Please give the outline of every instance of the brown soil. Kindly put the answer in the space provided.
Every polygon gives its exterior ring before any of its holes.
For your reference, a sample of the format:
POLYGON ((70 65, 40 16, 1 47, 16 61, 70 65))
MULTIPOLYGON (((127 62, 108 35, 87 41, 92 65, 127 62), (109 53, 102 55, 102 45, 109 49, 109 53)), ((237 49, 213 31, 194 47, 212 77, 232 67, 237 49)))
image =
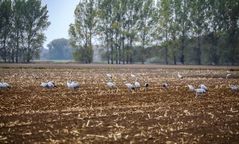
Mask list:
POLYGON ((0 90, 0 143, 32 143, 37 142, 44 143, 169 143, 237 143, 239 140, 239 92, 232 92, 228 87, 229 84, 239 84, 239 73, 237 70, 231 71, 232 75, 227 80, 225 77, 227 73, 225 68, 208 69, 174 68, 151 67, 144 68, 143 66, 113 67, 92 67, 89 66, 64 69, 58 67, 57 69, 44 67, 44 69, 16 67, 0 68, 0 80, 10 83, 12 88, 0 90), (149 88, 146 92, 143 88, 135 92, 129 92, 124 84, 125 81, 132 82, 131 73, 135 74, 142 85, 145 81, 149 83, 149 88), (189 92, 186 85, 190 84, 197 86, 202 83, 210 88, 207 93, 195 99, 195 93, 189 92), (106 73, 111 73, 115 82, 118 86, 118 90, 109 90, 106 86, 106 73), (66 81, 70 79, 80 82, 80 89, 74 90, 66 89, 66 81), (45 89, 39 86, 40 82, 52 80, 58 85, 53 89, 45 89), (177 77, 177 70, 185 77, 179 80, 177 77), (170 85, 168 89, 161 87, 165 81, 170 85))

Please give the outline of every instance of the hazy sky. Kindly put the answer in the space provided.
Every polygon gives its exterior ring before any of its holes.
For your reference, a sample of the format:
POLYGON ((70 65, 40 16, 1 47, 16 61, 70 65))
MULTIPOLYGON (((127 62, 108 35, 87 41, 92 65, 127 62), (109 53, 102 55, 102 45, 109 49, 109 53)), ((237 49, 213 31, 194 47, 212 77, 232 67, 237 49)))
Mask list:
POLYGON ((51 24, 45 32, 45 34, 47 38, 44 44, 44 47, 47 47, 47 44, 53 40, 55 39, 62 38, 69 38, 68 34, 69 24, 74 22, 74 11, 76 7, 76 6, 79 2, 79 0, 42 0, 42 3, 47 5, 49 17, 49 22, 50 20, 51 24))

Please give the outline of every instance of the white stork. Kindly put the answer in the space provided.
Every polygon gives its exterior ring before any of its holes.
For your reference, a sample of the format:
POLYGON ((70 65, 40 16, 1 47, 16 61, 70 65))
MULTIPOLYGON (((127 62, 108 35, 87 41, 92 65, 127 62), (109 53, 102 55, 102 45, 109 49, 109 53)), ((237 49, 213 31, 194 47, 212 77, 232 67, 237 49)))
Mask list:
POLYGON ((134 86, 135 86, 135 90, 140 89, 141 86, 139 82, 137 81, 135 81, 134 86))
POLYGON ((204 91, 208 91, 208 89, 204 84, 200 84, 199 87, 200 88, 206 90, 204 91))
POLYGON ((204 93, 206 93, 206 90, 202 88, 197 88, 199 89, 195 89, 196 94, 196 98, 199 94, 200 95, 204 93))
POLYGON ((116 84, 115 83, 110 81, 111 82, 108 82, 106 83, 109 88, 112 89, 116 88, 116 84))
POLYGON ((0 89, 3 89, 11 87, 10 86, 8 83, 4 82, 0 82, 0 89))
POLYGON ((80 87, 80 84, 78 82, 74 81, 67 81, 67 87, 70 89, 76 89, 80 87))
POLYGON ((145 82, 144 87, 146 92, 148 90, 149 84, 150 83, 145 82))
POLYGON ((226 75, 226 79, 228 79, 231 75, 231 73, 229 73, 226 75))
POLYGON ((127 87, 129 92, 130 91, 135 90, 135 86, 133 84, 129 83, 126 82, 125 84, 127 87))
POLYGON ((168 83, 167 84, 166 82, 162 84, 162 87, 166 89, 168 89, 169 86, 168 83))
POLYGON ((136 78, 136 74, 135 76, 131 71, 131 76, 132 78, 136 78))
POLYGON ((106 74, 107 77, 109 77, 107 78, 111 80, 112 79, 112 75, 110 74, 106 74))
POLYGON ((191 85, 187 85, 189 89, 189 91, 194 91, 195 90, 193 86, 191 85))
POLYGON ((46 82, 42 82, 40 86, 46 88, 52 88, 56 87, 55 83, 53 81, 50 81, 46 82))
POLYGON ((239 90, 239 86, 237 85, 229 85, 230 89, 234 92, 235 92, 239 90))
POLYGON ((182 79, 183 77, 178 71, 177 75, 179 79, 182 79))

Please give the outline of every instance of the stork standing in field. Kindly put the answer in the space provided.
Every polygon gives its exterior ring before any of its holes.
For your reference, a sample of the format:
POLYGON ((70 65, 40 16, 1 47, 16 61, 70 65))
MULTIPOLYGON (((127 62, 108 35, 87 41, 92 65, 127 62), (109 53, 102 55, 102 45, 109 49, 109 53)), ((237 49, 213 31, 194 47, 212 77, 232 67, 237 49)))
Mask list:
POLYGON ((48 87, 51 88, 52 88, 56 87, 55 83, 53 81, 49 81, 48 83, 48 87))
POLYGON ((67 82, 67 87, 70 89, 77 89, 81 86, 80 85, 78 82, 74 81, 70 81, 72 80, 68 81, 67 82))
POLYGON ((239 91, 239 86, 237 85, 229 85, 229 87, 231 90, 231 91, 235 92, 239 91))
POLYGON ((131 91, 136 89, 135 88, 134 84, 133 84, 126 82, 125 83, 126 87, 127 85, 128 91, 129 91, 133 92, 131 91))
POLYGON ((106 82, 107 87, 111 90, 115 89, 118 90, 117 86, 116 85, 114 81, 113 83, 113 76, 110 74, 106 74, 107 78, 108 78, 108 82, 106 82))
POLYGON ((149 86, 149 83, 145 82, 144 87, 145 91, 147 91, 149 86))
POLYGON ((191 90, 191 92, 195 90, 193 86, 191 85, 187 85, 189 89, 190 92, 191 90))
POLYGON ((130 75, 134 80, 134 84, 130 84, 134 87, 135 92, 136 91, 139 89, 140 90, 141 85, 140 84, 137 77, 136 78, 136 74, 135 76, 131 71, 131 75, 130 75))
POLYGON ((169 86, 168 83, 167 84, 166 82, 162 84, 162 87, 166 89, 167 90, 169 86))
POLYGON ((131 71, 131 76, 132 78, 136 78, 136 77, 131 71))
POLYGON ((204 85, 202 84, 198 86, 200 87, 196 89, 191 85, 187 85, 188 87, 190 92, 195 92, 196 94, 195 98, 196 97, 197 99, 198 96, 203 94, 206 93, 207 89, 208 88, 204 85))
POLYGON ((4 82, 0 82, 0 89, 3 89, 11 87, 10 86, 8 83, 4 82))
POLYGON ((135 90, 140 89, 140 85, 141 86, 139 82, 137 80, 137 78, 134 84, 135 88, 135 90))
POLYGON ((197 88, 199 89, 195 89, 196 95, 197 98, 198 96, 203 94, 206 93, 206 90, 201 88, 197 88))
POLYGON ((116 89, 117 92, 118 90, 118 89, 115 83, 115 82, 110 81, 106 83, 107 87, 111 90, 109 91, 116 89))
POLYGON ((52 88, 56 87, 55 83, 53 81, 50 81, 46 82, 42 82, 40 86, 44 88, 52 88))
POLYGON ((231 75, 231 73, 229 73, 226 75, 226 79, 228 79, 231 75))
POLYGON ((115 83, 110 81, 105 84, 111 89, 113 89, 117 88, 115 83))
POLYGON ((199 86, 200 88, 206 90, 204 91, 208 91, 208 89, 204 84, 200 84, 199 86))
POLYGON ((110 81, 111 79, 112 81, 112 75, 110 74, 106 74, 106 75, 110 81))
POLYGON ((179 79, 182 79, 183 77, 178 71, 177 75, 179 79))

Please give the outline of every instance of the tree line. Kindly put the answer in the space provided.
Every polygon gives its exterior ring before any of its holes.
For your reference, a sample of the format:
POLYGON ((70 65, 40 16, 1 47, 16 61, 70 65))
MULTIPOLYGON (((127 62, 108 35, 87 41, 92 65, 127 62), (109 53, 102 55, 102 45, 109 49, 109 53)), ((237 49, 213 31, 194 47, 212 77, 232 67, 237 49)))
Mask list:
POLYGON ((75 59, 84 63, 91 63, 93 54, 92 43, 96 42, 105 48, 105 56, 108 63, 125 64, 137 62, 145 63, 147 59, 155 57, 160 63, 169 64, 223 64, 234 65, 239 64, 239 0, 229 0, 231 1, 219 0, 215 1, 211 0, 131 0, 124 1, 120 0, 81 0, 77 6, 74 13, 75 17, 75 22, 71 24, 69 29, 70 43, 73 48, 73 55, 75 59))
POLYGON ((47 6, 42 6, 41 0, 1 0, 0 3, 0 55, 1 59, 5 62, 30 62, 34 57, 38 57, 40 49, 42 46, 45 39, 44 30, 51 24, 48 20, 48 13, 47 6))
POLYGON ((64 38, 58 38, 60 39, 56 39, 52 40, 49 44, 47 44, 48 49, 44 48, 41 48, 40 56, 40 60, 72 60, 72 49, 69 44, 69 40, 64 38))

